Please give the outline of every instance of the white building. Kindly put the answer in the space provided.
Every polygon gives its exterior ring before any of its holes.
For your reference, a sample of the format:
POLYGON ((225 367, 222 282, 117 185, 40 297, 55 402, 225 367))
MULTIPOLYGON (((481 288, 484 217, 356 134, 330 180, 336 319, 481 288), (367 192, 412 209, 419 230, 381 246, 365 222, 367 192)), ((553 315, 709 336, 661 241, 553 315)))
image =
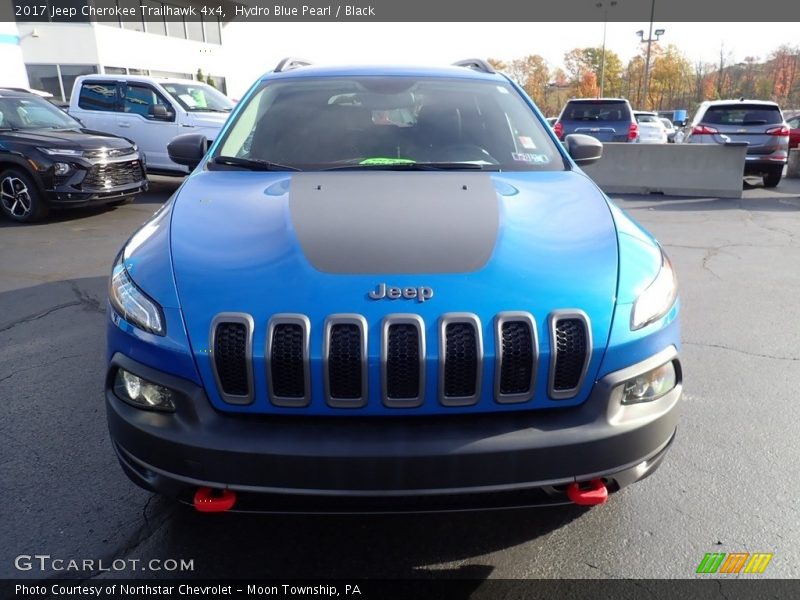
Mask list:
MULTIPOLYGON (((130 20, 103 22, 80 16, 81 7, 89 5, 89 0, 70 0, 69 4, 77 7, 79 16, 60 20, 49 15, 17 16, 15 22, 0 22, 0 86, 27 87, 48 91, 58 100, 69 101, 74 80, 79 75, 99 73, 114 74, 135 74, 197 79, 198 69, 205 77, 210 76, 215 86, 223 92, 227 91, 225 67, 226 59, 222 44, 224 25, 218 18, 164 19, 130 20)), ((136 0, 133 5, 148 5, 154 8, 180 6, 180 1, 136 0)), ((115 0, 120 7, 132 5, 131 0, 115 0)), ((233 12, 233 5, 227 0, 223 3, 233 12)), ((114 0, 105 0, 102 5, 113 4, 114 0)), ((47 0, 41 0, 34 4, 45 5, 47 0)))

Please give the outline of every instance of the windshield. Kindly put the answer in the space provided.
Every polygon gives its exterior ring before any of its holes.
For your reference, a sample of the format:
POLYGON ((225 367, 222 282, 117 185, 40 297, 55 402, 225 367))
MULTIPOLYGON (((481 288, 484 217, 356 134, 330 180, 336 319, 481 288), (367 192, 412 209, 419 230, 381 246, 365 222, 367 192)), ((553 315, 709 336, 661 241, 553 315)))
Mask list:
POLYGON ((601 100, 591 101, 585 101, 570 101, 565 108, 561 120, 576 121, 630 121, 630 115, 626 103, 621 101, 605 101, 601 100))
POLYGON ((654 123, 658 124, 662 121, 654 115, 650 114, 645 114, 639 113, 635 115, 637 122, 642 123, 654 123))
POLYGON ((214 88, 208 85, 200 83, 195 84, 161 83, 162 87, 187 111, 206 112, 230 112, 234 105, 232 101, 223 94, 214 88))
POLYGON ((295 169, 364 168, 416 168, 435 165, 445 168, 484 168, 492 170, 561 170, 566 167, 557 148, 533 112, 509 84, 458 79, 371 76, 340 78, 295 78, 265 83, 247 100, 219 145, 213 162, 242 164, 243 160, 260 161, 295 169))
POLYGON ((26 96, 22 97, 0 97, 0 129, 78 129, 82 127, 80 123, 47 101, 36 96, 26 96))

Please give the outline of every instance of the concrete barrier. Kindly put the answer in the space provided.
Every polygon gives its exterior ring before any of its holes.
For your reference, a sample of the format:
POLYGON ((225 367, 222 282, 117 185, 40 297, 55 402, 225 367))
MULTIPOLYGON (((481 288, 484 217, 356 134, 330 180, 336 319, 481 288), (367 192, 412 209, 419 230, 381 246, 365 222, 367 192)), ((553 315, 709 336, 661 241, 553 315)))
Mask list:
POLYGON ((786 170, 786 178, 800 178, 800 148, 791 148, 789 152, 788 162, 786 170))
POLYGON ((607 193, 633 193, 638 194, 657 193, 682 196, 708 196, 730 198, 742 198, 743 174, 746 145, 688 144, 660 144, 604 143, 603 156, 598 162, 582 169, 607 193))

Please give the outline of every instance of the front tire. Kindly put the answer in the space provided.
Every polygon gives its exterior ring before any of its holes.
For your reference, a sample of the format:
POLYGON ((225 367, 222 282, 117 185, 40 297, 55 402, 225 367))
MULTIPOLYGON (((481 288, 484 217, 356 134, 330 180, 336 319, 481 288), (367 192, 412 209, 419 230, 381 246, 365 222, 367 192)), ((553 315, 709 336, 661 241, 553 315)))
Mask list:
POLYGON ((763 179, 765 188, 773 188, 777 187, 781 180, 783 169, 782 165, 778 168, 773 169, 765 174, 763 179))
POLYGON ((18 169, 8 169, 0 173, 0 209, 8 218, 21 223, 30 223, 45 218, 50 209, 44 202, 43 198, 30 175, 18 169))

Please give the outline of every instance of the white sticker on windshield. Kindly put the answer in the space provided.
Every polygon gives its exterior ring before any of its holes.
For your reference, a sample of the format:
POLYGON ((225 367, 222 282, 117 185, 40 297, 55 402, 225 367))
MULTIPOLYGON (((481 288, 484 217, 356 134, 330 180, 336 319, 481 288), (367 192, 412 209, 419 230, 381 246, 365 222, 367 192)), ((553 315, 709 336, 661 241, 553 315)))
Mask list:
POLYGON ((197 101, 189 94, 182 94, 178 97, 182 100, 190 107, 196 107, 197 105, 197 101))
POLYGON ((519 143, 526 149, 536 149, 536 146, 534 142, 531 137, 525 136, 518 136, 519 143))
POLYGON ((545 164, 550 162, 550 158, 545 154, 521 153, 512 153, 511 155, 513 160, 518 162, 522 162, 540 164, 545 164))

